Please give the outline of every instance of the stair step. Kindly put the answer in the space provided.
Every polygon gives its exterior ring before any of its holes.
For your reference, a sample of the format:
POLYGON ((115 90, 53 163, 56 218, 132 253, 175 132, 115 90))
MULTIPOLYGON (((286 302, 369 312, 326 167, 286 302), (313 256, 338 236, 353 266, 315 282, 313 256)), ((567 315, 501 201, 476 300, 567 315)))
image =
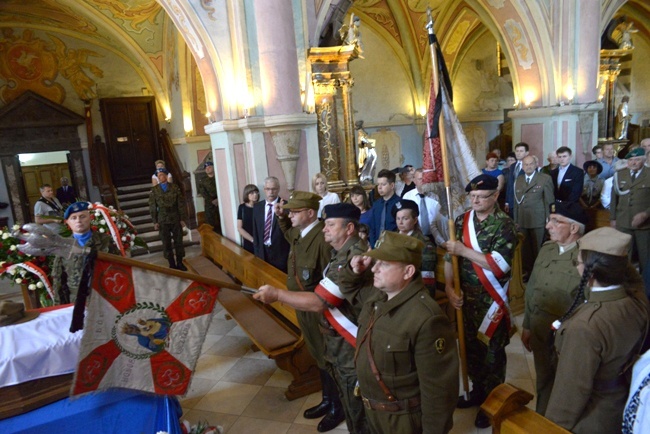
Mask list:
POLYGON ((150 212, 148 207, 138 207, 140 208, 135 208, 127 210, 123 210, 129 215, 129 217, 133 224, 133 219, 137 217, 139 217, 148 216, 150 219, 150 212))
POLYGON ((122 186, 117 188, 117 191, 118 195, 122 193, 131 193, 139 191, 147 190, 152 188, 152 184, 150 183, 145 183, 141 184, 137 184, 126 186, 122 186))
POLYGON ((148 191, 144 191, 124 194, 118 194, 118 200, 120 201, 121 207, 123 202, 125 202, 137 200, 143 200, 148 201, 148 199, 150 194, 150 190, 146 190, 148 191))

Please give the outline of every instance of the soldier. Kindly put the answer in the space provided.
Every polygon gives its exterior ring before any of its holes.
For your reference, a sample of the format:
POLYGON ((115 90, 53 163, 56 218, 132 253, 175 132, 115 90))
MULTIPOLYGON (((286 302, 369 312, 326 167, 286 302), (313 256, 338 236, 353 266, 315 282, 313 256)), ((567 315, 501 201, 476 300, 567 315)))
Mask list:
POLYGON ((205 214, 205 222, 213 226, 213 230, 220 235, 222 234, 219 210, 218 203, 218 199, 214 169, 214 165, 212 161, 205 161, 204 166, 206 176, 200 180, 197 186, 197 191, 204 198, 205 214))
POLYGON ((533 352, 536 375, 537 402, 536 411, 544 416, 556 372, 552 366, 553 344, 551 324, 566 312, 575 298, 580 280, 580 276, 573 263, 578 253, 576 241, 584 234, 587 216, 581 206, 572 202, 555 202, 550 207, 550 215, 546 226, 551 240, 543 245, 535 263, 525 291, 525 311, 521 338, 525 348, 533 352))
MULTIPOLYGON (((331 258, 331 247, 325 240, 323 234, 324 225, 317 217, 321 196, 310 192, 295 191, 286 204, 276 203, 274 209, 279 226, 291 248, 288 259, 287 288, 291 291, 306 291, 313 292, 320 281, 331 258)), ((333 429, 346 418, 337 391, 336 384, 327 371, 324 356, 324 340, 319 328, 320 316, 317 312, 305 312, 298 310, 297 315, 300 327, 309 351, 316 361, 321 371, 322 393, 322 403, 303 412, 306 419, 314 419, 325 416, 318 425, 319 433, 333 429)))
MULTIPOLYGON (((517 240, 514 222, 497 206, 498 182, 496 178, 484 174, 474 178, 464 189, 469 193, 472 209, 456 219, 457 241, 448 241, 443 246, 449 253, 445 258, 445 289, 451 305, 458 309, 463 309, 463 315, 467 353, 468 372, 473 384, 469 400, 459 399, 458 408, 465 408, 481 405, 492 389, 505 381, 506 363, 505 347, 509 342, 510 333, 515 330, 508 302, 508 287, 511 274, 512 261, 517 240), (459 255, 461 296, 457 296, 454 291, 454 278, 450 255, 459 255)), ((489 427, 489 419, 480 411, 475 420, 475 427, 484 428, 489 427)))
POLYGON ((154 229, 159 231, 162 242, 164 257, 168 260, 170 268, 188 271, 182 262, 184 256, 183 235, 183 228, 186 226, 185 221, 186 217, 185 202, 181 191, 178 185, 168 183, 167 170, 164 169, 157 172, 159 184, 152 188, 149 199, 149 207, 151 216, 154 223, 154 229))
POLYGON ((360 315, 356 347, 356 365, 360 391, 366 410, 366 417, 372 433, 447 433, 452 429, 455 401, 458 395, 458 361, 454 333, 447 317, 428 293, 422 281, 419 269, 421 264, 423 243, 413 237, 386 231, 380 238, 377 248, 352 259, 349 269, 342 270, 345 275, 365 273, 372 265, 373 285, 368 285, 364 290, 367 297, 360 315))
MULTIPOLYGON (((352 204, 340 203, 326 206, 324 210, 324 238, 334 249, 332 258, 326 269, 324 278, 315 289, 315 292, 293 292, 283 291, 268 285, 262 286, 254 298, 267 303, 278 301, 290 305, 299 310, 323 313, 320 319, 321 332, 324 334, 325 346, 324 358, 328 371, 335 380, 345 413, 347 427, 350 433, 363 433, 368 432, 363 405, 360 397, 354 395, 354 389, 357 383, 357 378, 354 362, 354 353, 358 316, 362 307, 361 292, 350 285, 342 285, 340 272, 348 267, 352 256, 361 255, 369 249, 367 243, 357 236, 357 228, 360 210, 352 204)), ((370 273, 364 273, 359 279, 368 279, 370 273)))
POLYGON ((574 433, 607 434, 621 431, 623 412, 629 388, 628 371, 642 350, 648 326, 648 300, 645 296, 641 277, 627 258, 632 236, 608 227, 592 230, 578 241, 579 253, 575 264, 581 279, 576 299, 566 314, 552 325, 556 328, 555 345, 557 356, 557 371, 546 413, 547 418, 574 433))

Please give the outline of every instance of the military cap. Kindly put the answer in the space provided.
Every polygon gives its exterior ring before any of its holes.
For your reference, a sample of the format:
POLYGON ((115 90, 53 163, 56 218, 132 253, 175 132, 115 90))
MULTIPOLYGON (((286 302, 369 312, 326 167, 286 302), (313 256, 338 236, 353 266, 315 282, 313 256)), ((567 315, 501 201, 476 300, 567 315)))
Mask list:
POLYGON ((406 173, 414 166, 411 165, 406 165, 399 169, 399 173, 401 174, 406 173))
POLYGON ((352 204, 348 203, 339 203, 325 206, 323 210, 323 219, 334 218, 343 218, 348 219, 359 220, 361 214, 359 208, 352 204))
POLYGON ((90 203, 88 202, 76 202, 74 203, 73 203, 65 210, 64 215, 64 219, 68 219, 69 218, 71 214, 83 211, 87 211, 89 208, 90 203))
POLYGON ((598 161, 594 160, 589 160, 584 163, 583 166, 584 171, 586 172, 588 167, 595 166, 597 169, 597 174, 600 174, 603 170, 603 166, 598 161))
POLYGON ((588 223, 588 217, 586 213, 582 207, 576 202, 564 202, 556 201, 558 202, 551 203, 549 207, 550 214, 558 214, 585 225, 588 223))
POLYGON ((288 210, 295 209, 307 208, 315 210, 318 210, 320 205, 321 196, 314 193, 303 191, 294 191, 291 195, 288 202, 282 206, 283 208, 288 210))
POLYGON ((161 173, 169 174, 169 171, 165 168, 159 168, 157 169, 156 170, 157 173, 163 172, 161 173))
POLYGON ((485 174, 481 174, 470 181, 467 185, 465 189, 466 192, 474 191, 479 190, 496 190, 498 186, 498 179, 490 175, 485 174))
POLYGON ((363 255, 373 258, 393 262, 400 262, 408 264, 412 264, 419 269, 422 261, 422 253, 424 246, 423 242, 414 237, 402 234, 396 232, 384 231, 377 242, 377 248, 366 253, 363 255))
POLYGON ((209 160, 204 163, 204 168, 208 166, 214 166, 214 165, 213 161, 209 160))
POLYGON ((632 236, 619 231, 610 227, 602 227, 589 232, 577 241, 580 250, 588 250, 602 253, 614 256, 627 256, 631 245, 632 236))
POLYGON ((627 159, 635 157, 640 157, 645 156, 645 152, 644 148, 638 147, 629 152, 625 157, 625 159, 627 159))
POLYGON ((391 210, 391 214, 395 219, 397 212, 398 212, 404 209, 409 209, 413 211, 413 216, 418 218, 419 214, 419 208, 417 203, 411 200, 401 199, 395 203, 391 210))
POLYGON ((496 158, 497 159, 499 158, 497 154, 493 152, 491 152, 486 155, 485 159, 488 160, 492 158, 496 158))

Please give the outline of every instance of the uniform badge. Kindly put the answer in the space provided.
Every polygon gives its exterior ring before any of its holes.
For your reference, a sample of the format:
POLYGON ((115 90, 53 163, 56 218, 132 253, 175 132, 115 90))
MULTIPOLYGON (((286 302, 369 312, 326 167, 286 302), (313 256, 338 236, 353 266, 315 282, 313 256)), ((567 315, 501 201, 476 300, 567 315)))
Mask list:
POLYGON ((440 354, 442 354, 445 348, 446 343, 444 338, 439 338, 435 341, 435 345, 436 351, 440 354))
POLYGON ((302 279, 305 280, 305 281, 309 279, 310 275, 310 273, 308 269, 303 269, 302 272, 302 279))

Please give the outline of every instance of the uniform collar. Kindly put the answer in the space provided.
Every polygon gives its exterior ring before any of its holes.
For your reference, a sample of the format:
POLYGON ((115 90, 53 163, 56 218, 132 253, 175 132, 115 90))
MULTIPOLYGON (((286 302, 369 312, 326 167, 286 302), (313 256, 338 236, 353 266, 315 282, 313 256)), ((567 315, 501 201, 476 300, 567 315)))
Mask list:
POLYGON ((403 304, 410 299, 417 295, 422 291, 423 293, 424 285, 420 276, 413 279, 402 291, 389 300, 387 300, 386 294, 382 292, 382 296, 381 300, 378 304, 378 315, 390 314, 390 312, 403 304))
POLYGON ((615 285, 606 287, 589 288, 585 293, 585 297, 588 302, 593 303, 613 301, 623 299, 627 297, 627 293, 622 285, 615 285))

